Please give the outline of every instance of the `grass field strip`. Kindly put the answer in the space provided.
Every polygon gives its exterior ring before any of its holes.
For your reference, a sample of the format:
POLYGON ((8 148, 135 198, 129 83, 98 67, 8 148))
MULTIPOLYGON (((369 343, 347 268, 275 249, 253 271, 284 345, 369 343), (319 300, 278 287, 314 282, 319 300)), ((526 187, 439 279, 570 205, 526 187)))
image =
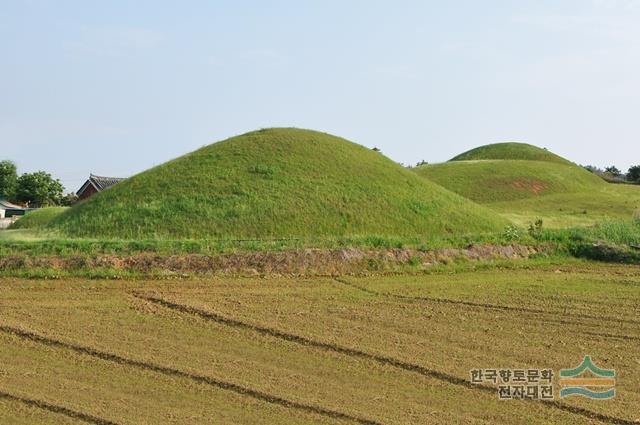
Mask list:
MULTIPOLYGON (((383 365, 392 366, 403 370, 420 374, 427 377, 436 379, 450 384, 488 393, 495 394, 496 388, 486 385, 473 384, 465 379, 439 371, 393 358, 358 350, 353 348, 340 346, 335 344, 320 341, 270 328, 252 324, 211 312, 170 301, 162 298, 134 293, 133 296, 178 312, 194 315, 204 319, 235 328, 248 330, 276 338, 349 356, 377 362, 383 365)), ((591 419, 595 419, 605 423, 624 425, 637 425, 637 422, 603 414, 579 407, 565 404, 557 401, 523 399, 526 401, 539 403, 543 406, 557 409, 591 419)))
POLYGON ((58 414, 66 416, 73 419, 77 419, 85 422, 97 425, 117 425, 117 423, 82 412, 72 410, 62 406, 51 404, 45 401, 26 398, 21 397, 0 391, 0 399, 6 399, 6 400, 19 402, 28 406, 37 408, 58 414))
MULTIPOLYGON (((236 393, 269 403, 284 407, 303 411, 309 413, 325 416, 333 419, 346 420, 366 425, 382 425, 380 422, 317 406, 296 402, 254 389, 228 382, 155 364, 127 358, 111 353, 100 351, 91 347, 78 345, 61 341, 16 328, 0 325, 0 332, 18 337, 48 346, 70 350, 80 354, 89 356, 121 365, 134 367, 174 377, 185 378, 193 381, 236 393)), ((76 413, 64 408, 58 412, 76 413)), ((113 423, 106 421, 104 422, 94 422, 100 425, 113 423)), ((43 407, 48 406, 57 408, 44 402, 43 407)), ((88 418, 94 418, 88 415, 84 415, 88 418)))
MULTIPOLYGON (((509 311, 552 316, 565 314, 570 318, 585 319, 597 321, 599 323, 603 321, 608 321, 621 324, 627 324, 640 325, 640 321, 629 319, 623 319, 612 317, 587 315, 589 314, 557 312, 537 309, 531 309, 523 307, 510 306, 484 303, 479 303, 468 301, 443 298, 420 296, 411 296, 381 292, 375 291, 352 283, 344 279, 336 278, 335 281, 339 283, 353 288, 368 294, 382 297, 386 297, 410 301, 422 301, 435 303, 461 305, 486 309, 491 309, 503 311, 509 311)), ((573 324, 587 326, 593 325, 577 321, 561 320, 556 320, 551 322, 566 324, 573 324)), ((623 335, 619 335, 610 337, 625 338, 623 335)), ((632 336, 633 339, 637 338, 632 336)))

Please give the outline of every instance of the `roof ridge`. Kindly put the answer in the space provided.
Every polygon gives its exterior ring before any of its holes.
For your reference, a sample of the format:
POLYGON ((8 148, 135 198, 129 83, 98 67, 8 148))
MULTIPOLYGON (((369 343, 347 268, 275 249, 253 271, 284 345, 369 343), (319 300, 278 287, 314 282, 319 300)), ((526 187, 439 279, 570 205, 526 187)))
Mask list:
POLYGON ((93 183, 94 187, 95 185, 98 190, 103 190, 108 188, 118 183, 125 178, 114 177, 98 176, 90 173, 89 181, 93 183))

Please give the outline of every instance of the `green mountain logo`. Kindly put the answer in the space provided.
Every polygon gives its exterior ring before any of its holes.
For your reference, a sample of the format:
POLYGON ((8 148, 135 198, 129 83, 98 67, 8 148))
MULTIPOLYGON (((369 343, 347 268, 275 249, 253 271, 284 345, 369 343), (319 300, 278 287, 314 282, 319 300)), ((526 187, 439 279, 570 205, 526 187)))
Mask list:
POLYGON ((561 369, 560 374, 560 385, 562 388, 560 392, 560 398, 576 395, 599 400, 610 399, 615 396, 615 370, 609 370, 600 368, 592 361, 591 357, 587 355, 578 367, 571 369, 561 369), (590 376, 584 376, 588 370, 590 376), (599 390, 604 387, 609 389, 604 390, 599 390), (598 387, 598 390, 593 389, 598 387))

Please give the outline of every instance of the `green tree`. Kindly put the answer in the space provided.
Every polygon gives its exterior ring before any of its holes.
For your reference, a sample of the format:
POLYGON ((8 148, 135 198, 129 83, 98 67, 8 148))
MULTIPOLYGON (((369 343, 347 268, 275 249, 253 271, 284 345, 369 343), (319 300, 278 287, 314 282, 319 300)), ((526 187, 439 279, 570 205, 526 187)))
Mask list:
POLYGON ((616 167, 612 165, 613 166, 606 167, 605 169, 605 173, 607 173, 615 177, 618 177, 622 175, 622 172, 616 167))
POLYGON ((16 196, 17 201, 28 203, 30 207, 40 207, 54 205, 59 205, 63 194, 63 187, 59 180, 53 179, 51 175, 43 171, 39 171, 32 173, 26 173, 20 176, 17 181, 16 196))
POLYGON ((74 193, 68 193, 62 197, 60 201, 60 205, 63 206, 71 206, 78 202, 78 196, 74 193))
POLYGON ((0 162, 0 198, 10 199, 14 199, 16 192, 17 180, 18 178, 17 173, 17 169, 16 164, 8 160, 4 160, 0 162))
POLYGON ((633 182, 640 183, 640 165, 637 165, 630 167, 628 171, 627 178, 628 180, 633 182))

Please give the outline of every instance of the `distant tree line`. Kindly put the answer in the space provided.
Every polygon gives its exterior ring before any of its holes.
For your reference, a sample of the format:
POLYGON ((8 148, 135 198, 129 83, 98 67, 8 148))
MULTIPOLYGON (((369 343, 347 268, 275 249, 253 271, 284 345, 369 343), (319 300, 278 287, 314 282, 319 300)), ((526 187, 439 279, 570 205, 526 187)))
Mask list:
POLYGON ((600 176, 606 180, 614 182, 624 182, 640 184, 640 165, 631 166, 626 173, 624 173, 614 165, 609 166, 602 169, 592 165, 587 165, 582 167, 591 172, 600 176))
POLYGON ((39 171, 18 175, 16 164, 9 160, 4 160, 0 162, 0 198, 30 207, 40 207, 62 205, 69 205, 76 200, 75 194, 70 194, 64 195, 64 188, 58 179, 54 179, 50 174, 44 171, 39 171))

